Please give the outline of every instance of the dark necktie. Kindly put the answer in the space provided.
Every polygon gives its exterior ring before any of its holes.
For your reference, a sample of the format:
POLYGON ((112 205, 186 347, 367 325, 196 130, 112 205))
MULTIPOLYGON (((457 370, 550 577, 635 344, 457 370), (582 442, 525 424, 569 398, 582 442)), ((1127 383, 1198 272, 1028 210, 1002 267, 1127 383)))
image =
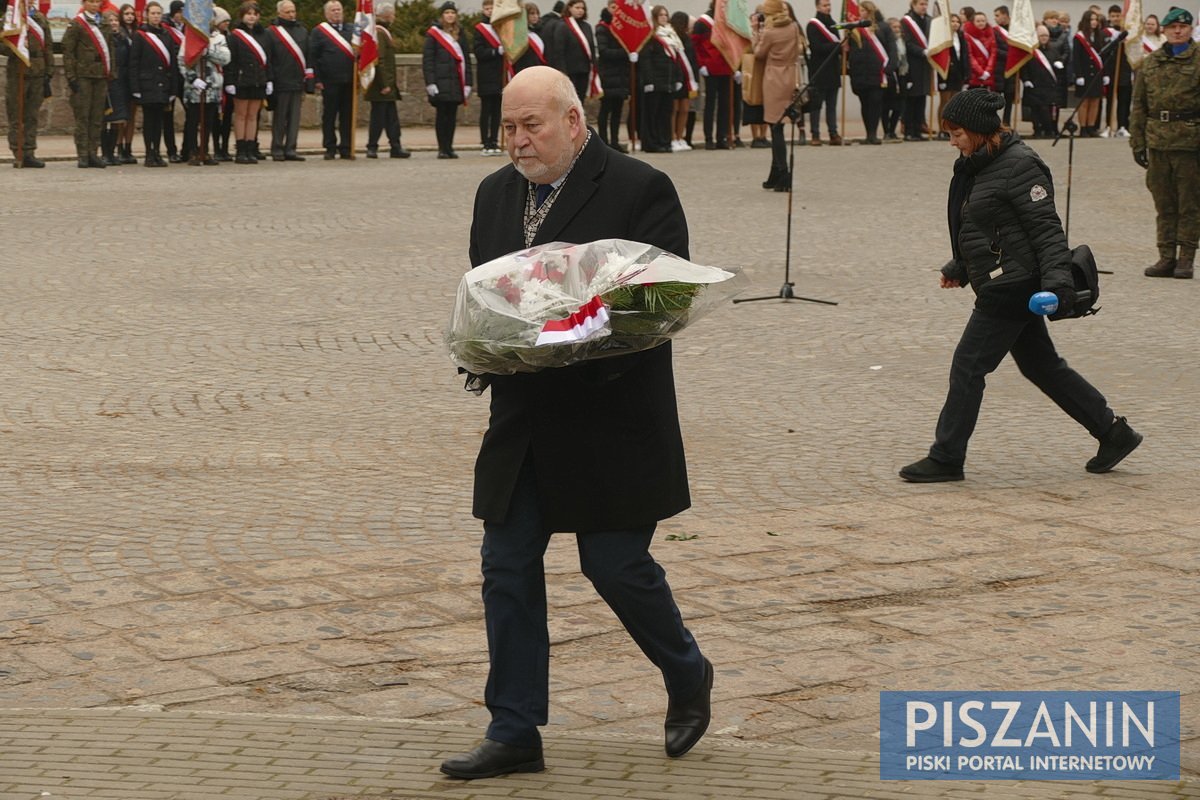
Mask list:
POLYGON ((553 191, 554 187, 550 184, 538 184, 535 188, 535 199, 536 207, 540 207, 553 191))

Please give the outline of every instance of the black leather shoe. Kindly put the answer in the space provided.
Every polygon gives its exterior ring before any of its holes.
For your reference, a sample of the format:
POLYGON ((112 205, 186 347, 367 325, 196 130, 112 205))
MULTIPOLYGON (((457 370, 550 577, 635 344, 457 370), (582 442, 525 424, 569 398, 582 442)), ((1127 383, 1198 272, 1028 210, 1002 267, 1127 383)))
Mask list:
POLYGON ((26 154, 21 162, 17 163, 14 159, 14 167, 23 168, 45 168, 45 163, 41 160, 36 158, 32 155, 26 154))
POLYGON ((961 465, 957 466, 944 463, 927 457, 902 468, 899 472, 900 477, 909 482, 924 483, 959 481, 964 480, 964 475, 961 465))
POLYGON ((452 777, 467 780, 487 778, 513 773, 523 773, 540 772, 545 769, 542 747, 528 748, 518 747, 486 738, 480 745, 470 752, 447 759, 440 766, 440 772, 452 777))
POLYGON ((665 724, 665 750, 668 757, 675 758, 683 756, 700 740, 708 728, 711 718, 711 692, 713 684, 714 674, 711 662, 704 658, 704 678, 700 689, 685 702, 669 701, 665 724))
POLYGON ((77 167, 85 169, 90 167, 90 163, 89 158, 85 156, 77 159, 77 167))
POLYGON ((1109 431, 1101 438, 1097 455, 1088 461, 1085 468, 1088 472, 1098 474, 1110 471, 1143 442, 1143 436, 1132 429, 1124 417, 1117 417, 1109 431))
POLYGON ((168 163, 182 163, 183 159, 178 152, 168 154, 168 163))
POLYGON ((291 161, 302 162, 306 160, 306 158, 294 152, 289 153, 285 153, 284 158, 285 161, 291 161))
POLYGON ((369 159, 378 159, 378 148, 368 147, 366 150, 365 157, 369 159))
POLYGON ((336 151, 326 150, 324 154, 324 160, 334 160, 336 157, 336 151))
POLYGON ((406 159, 411 157, 411 152, 402 147, 390 148, 389 157, 395 159, 406 159))

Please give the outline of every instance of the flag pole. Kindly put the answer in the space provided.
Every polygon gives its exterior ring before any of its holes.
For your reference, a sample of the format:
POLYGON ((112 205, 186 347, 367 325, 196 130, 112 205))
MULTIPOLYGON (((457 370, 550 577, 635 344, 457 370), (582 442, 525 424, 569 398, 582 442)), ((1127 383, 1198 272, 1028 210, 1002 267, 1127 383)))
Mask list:
POLYGON ((15 162, 18 166, 23 165, 24 159, 25 115, 25 91, 27 66, 18 58, 17 63, 18 70, 17 117, 17 149, 15 153, 15 162))
POLYGON ((840 86, 841 102, 840 129, 845 135, 846 129, 846 106, 847 100, 846 81, 848 66, 848 49, 841 46, 841 65, 840 86))
POLYGON ((735 142, 737 138, 737 133, 734 127, 735 111, 735 104, 734 95, 737 84, 732 73, 730 74, 730 84, 728 94, 728 109, 729 129, 727 141, 727 149, 731 150, 735 149, 735 142))
POLYGON ((637 148, 637 144, 639 140, 638 135, 637 104, 638 93, 637 88, 637 63, 630 61, 630 99, 629 122, 630 146, 630 153, 633 153, 637 148))
POLYGON ((356 160, 356 137, 358 125, 358 103, 361 86, 361 74, 358 48, 355 48, 355 53, 350 116, 351 122, 349 149, 349 160, 356 160))
POLYGON ((1123 48, 1119 48, 1113 61, 1114 62, 1112 82, 1112 90, 1109 103, 1107 125, 1110 135, 1115 134, 1116 108, 1119 101, 1119 77, 1121 61, 1123 57, 1123 48))

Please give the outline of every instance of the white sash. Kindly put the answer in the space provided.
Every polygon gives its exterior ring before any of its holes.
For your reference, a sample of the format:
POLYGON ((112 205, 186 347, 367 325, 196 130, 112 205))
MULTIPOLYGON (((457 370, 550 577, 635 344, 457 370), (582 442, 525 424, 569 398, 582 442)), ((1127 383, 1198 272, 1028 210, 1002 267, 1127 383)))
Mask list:
POLYGON ((171 25, 166 25, 165 28, 171 35, 174 38, 176 45, 182 45, 185 40, 185 36, 183 32, 171 25))
POLYGON ((1007 43, 1009 39, 1009 34, 1007 30, 999 25, 993 26, 994 32, 998 35, 1007 43))
POLYGON ((81 12, 74 19, 90 37, 97 50, 101 55, 105 68, 105 74, 107 78, 111 75, 112 67, 112 58, 106 41, 103 35, 97 27, 81 12))
POLYGON ((475 25, 477 30, 489 43, 494 48, 503 47, 502 42, 496 33, 494 27, 489 23, 480 22, 475 25))
POLYGON ((873 30, 868 28, 863 30, 873 50, 875 51, 881 62, 880 73, 881 86, 886 86, 886 68, 889 63, 889 58, 886 49, 882 44, 873 30))
POLYGON ((38 42, 44 53, 46 49, 46 42, 45 33, 38 22, 30 15, 27 19, 27 28, 28 34, 32 35, 38 42))
POLYGON ((824 22, 819 19, 814 17, 808 21, 808 25, 815 25, 821 34, 832 43, 840 43, 839 37, 831 30, 826 26, 824 22))
POLYGON ((922 49, 928 49, 928 41, 926 36, 917 21, 912 17, 906 14, 902 19, 912 35, 916 38, 922 49))
POLYGON ((267 57, 263 48, 248 31, 239 28, 232 31, 232 34, 248 48, 253 52, 260 66, 265 70, 267 66, 267 57))
POLYGON ((974 45, 985 58, 990 57, 991 52, 983 42, 982 39, 976 37, 968 34, 966 37, 968 41, 974 45))
POLYGON ((698 81, 685 51, 679 50, 676 55, 676 62, 684 74, 685 78, 684 83, 689 95, 694 94, 698 91, 699 87, 698 81))
POLYGON ((341 48, 348 58, 354 61, 355 57, 351 44, 334 28, 327 22, 321 22, 315 30, 319 30, 323 33, 336 45, 341 48))
POLYGON ((715 24, 714 20, 709 14, 703 14, 698 17, 698 21, 702 21, 710 27, 710 31, 715 24))
POLYGON ((1040 48, 1035 48, 1034 53, 1035 56, 1039 62, 1047 71, 1055 82, 1057 82, 1057 74, 1053 66, 1044 53, 1040 48))
POLYGON ((150 44, 162 62, 165 69, 170 69, 171 58, 170 53, 165 43, 156 35, 150 32, 143 30, 137 31, 149 45, 150 44))
POLYGON ((566 20, 567 24, 583 50, 589 62, 589 74, 590 96, 598 96, 603 94, 590 43, 579 26, 577 20, 570 16, 566 20))
POLYGON ((427 32, 448 51, 455 60, 461 89, 464 98, 462 103, 466 106, 466 85, 464 56, 460 43, 438 26, 431 26, 427 32))
POLYGON ((1076 33, 1074 38, 1080 42, 1084 47, 1087 53, 1099 70, 1103 70, 1103 62, 1098 53, 1081 31, 1076 33))
POLYGON ((312 69, 307 67, 306 58, 304 53, 287 30, 281 26, 276 25, 272 25, 270 29, 274 32, 277 38, 282 42, 293 57, 301 67, 303 72, 306 77, 311 77, 313 73, 312 69))

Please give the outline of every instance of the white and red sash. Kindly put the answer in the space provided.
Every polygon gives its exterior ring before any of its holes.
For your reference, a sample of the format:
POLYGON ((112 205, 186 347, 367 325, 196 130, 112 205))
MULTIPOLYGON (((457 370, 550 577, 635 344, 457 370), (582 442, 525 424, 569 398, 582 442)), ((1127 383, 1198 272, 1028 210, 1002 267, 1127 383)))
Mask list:
POLYGON ((1154 52, 1157 48, 1157 46, 1146 38, 1143 38, 1142 43, 1143 49, 1146 54, 1154 52))
POLYGON ((173 38, 177 46, 182 46, 186 38, 183 32, 172 25, 164 25, 165 28, 173 38))
POLYGON ((599 96, 603 93, 590 43, 575 19, 568 16, 566 21, 568 29, 573 33, 589 62, 589 96, 599 96))
POLYGON ((528 41, 529 47, 538 58, 543 65, 547 63, 545 55, 545 50, 544 43, 539 34, 531 31, 528 34, 528 41))
POLYGON ((928 40, 920 25, 913 17, 906 15, 902 17, 902 21, 914 37, 918 42, 922 49, 928 50, 928 40))
POLYGON ((32 36, 38 43, 44 54, 46 51, 46 40, 44 31, 32 15, 27 17, 27 29, 28 35, 32 36))
POLYGON ((496 33, 494 28, 490 23, 480 22, 475 26, 478 33, 490 44, 493 49, 500 48, 504 45, 496 33))
POLYGON ((288 31, 280 25, 271 25, 270 29, 284 46, 299 65, 306 78, 313 76, 313 70, 307 66, 305 54, 288 31))
POLYGON ((830 29, 823 21, 815 17, 808 21, 808 25, 815 25, 818 31, 831 43, 837 44, 840 43, 840 39, 836 33, 830 29))
POLYGON ((967 40, 976 47, 985 59, 990 58, 991 52, 983 41, 981 37, 972 36, 969 32, 966 36, 967 40))
POLYGON ((1103 61, 1099 54, 1088 39, 1084 35, 1082 31, 1075 33, 1075 39, 1082 44, 1086 52, 1096 66, 1097 70, 1103 70, 1103 61))
POLYGON ((261 68, 265 70, 267 67, 267 56, 263 48, 249 32, 243 29, 239 28, 233 30, 232 34, 248 48, 253 53, 261 68))
POLYGON ((1002 39, 1003 39, 1006 44, 1009 40, 1009 33, 1003 26, 999 25, 993 26, 994 33, 1002 39))
POLYGON ((715 24, 714 20, 709 14, 703 14, 698 17, 698 21, 703 22, 709 26, 711 33, 711 30, 715 24))
POLYGON ((1033 52, 1036 58, 1041 65, 1049 74, 1054 81, 1057 82, 1057 72, 1043 51, 1039 48, 1035 48, 1033 52))
POLYGON ((463 105, 466 105, 466 84, 464 56, 460 43, 449 34, 441 28, 435 25, 428 28, 428 34, 452 56, 456 64, 460 86, 463 97, 463 105))
POLYGON ((349 59, 355 60, 355 55, 351 44, 334 28, 327 22, 321 22, 314 30, 322 33, 333 42, 336 46, 340 48, 349 59))
POLYGON ((106 78, 111 77, 112 67, 112 57, 105 39, 100 31, 81 11, 74 19, 91 39, 94 46, 100 54, 104 65, 106 78))
POLYGON ((684 76, 684 87, 687 91, 689 96, 693 96, 699 91, 699 83, 691 64, 686 54, 683 50, 677 50, 675 59, 677 64, 684 76))
POLYGON ((887 83, 886 76, 886 69, 889 63, 889 58, 886 49, 872 29, 868 28, 862 31, 880 61, 880 85, 885 87, 887 83))
POLYGON ((170 70, 171 57, 169 50, 166 44, 156 35, 150 32, 143 30, 137 31, 151 47, 159 58, 162 63, 164 69, 170 70))

